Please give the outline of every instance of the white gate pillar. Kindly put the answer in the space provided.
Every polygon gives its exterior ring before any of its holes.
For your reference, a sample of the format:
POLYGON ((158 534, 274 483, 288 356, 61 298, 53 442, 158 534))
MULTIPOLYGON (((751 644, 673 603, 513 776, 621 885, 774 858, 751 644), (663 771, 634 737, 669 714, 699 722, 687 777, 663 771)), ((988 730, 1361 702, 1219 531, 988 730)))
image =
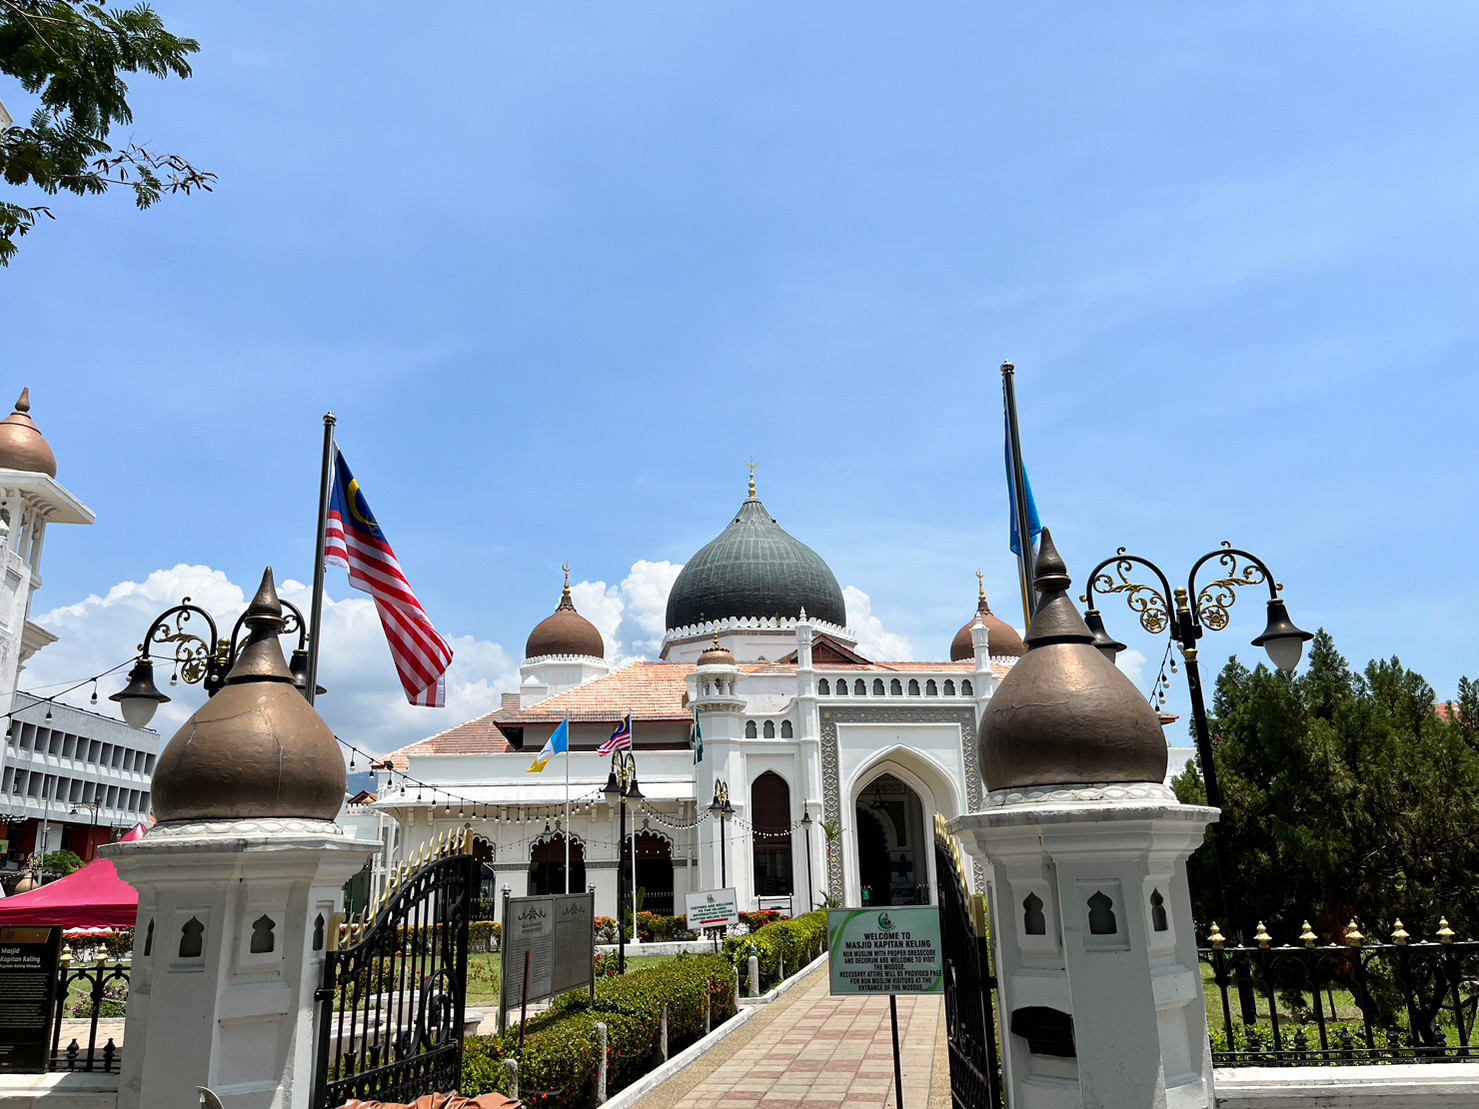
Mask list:
POLYGON ((985 710, 981 732, 981 763, 988 795, 984 811, 960 817, 949 826, 969 853, 992 867, 989 896, 1001 1001, 1000 1037, 1009 1103, 1016 1109, 1207 1109, 1216 1102, 1185 863, 1217 810, 1181 805, 1164 785, 1168 749, 1157 716, 1133 685, 1094 648, 1091 634, 1069 598, 1067 570, 1045 530, 1036 573, 1042 600, 1025 639, 1028 651, 1006 676, 985 710))
POLYGON ((345 794, 345 766, 333 734, 295 686, 277 641, 284 622, 269 570, 245 616, 250 635, 222 687, 178 731, 158 760, 152 786, 157 825, 140 840, 101 848, 140 896, 121 1073, 119 1109, 196 1105, 196 1086, 212 1089, 227 1109, 308 1109, 313 1079, 315 992, 345 883, 379 847, 375 842, 348 840, 334 821, 345 794))

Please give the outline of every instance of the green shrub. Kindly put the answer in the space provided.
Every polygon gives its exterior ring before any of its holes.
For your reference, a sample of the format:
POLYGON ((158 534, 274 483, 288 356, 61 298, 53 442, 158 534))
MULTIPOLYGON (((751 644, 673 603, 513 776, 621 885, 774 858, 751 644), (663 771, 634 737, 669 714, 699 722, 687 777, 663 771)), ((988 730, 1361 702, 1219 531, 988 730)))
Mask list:
POLYGON ((685 916, 668 917, 640 911, 637 915, 637 930, 643 942, 678 940, 687 940, 695 937, 693 932, 689 930, 685 916))
POLYGON ((740 922, 752 935, 768 925, 782 919, 779 910, 770 909, 756 912, 738 912, 740 922))
POLYGON ((500 950, 501 934, 501 923, 487 920, 474 920, 469 927, 469 950, 474 953, 495 953, 500 950))
POLYGON ((824 949, 826 941, 826 912, 818 911, 790 920, 778 920, 747 936, 730 937, 724 943, 724 955, 740 974, 743 982, 748 972, 748 958, 752 953, 758 958, 762 989, 780 981, 780 969, 783 962, 787 978, 797 973, 813 954, 824 949))
MULTIPOLYGON (((127 980, 113 980, 104 984, 102 995, 97 1004, 99 1018, 116 1018, 125 1016, 129 984, 127 980)), ((94 1015, 94 1003, 90 990, 77 998, 69 1006, 69 1013, 73 1018, 88 1019, 94 1015)))
MULTIPOLYGON (((663 1005, 669 1007, 669 1051, 680 1049, 703 1035, 705 998, 709 1000, 714 1025, 735 1013, 731 968, 722 958, 703 956, 668 962, 597 982, 594 998, 580 991, 559 997, 547 1012, 527 1022, 520 1068, 520 1097, 532 1109, 575 1109, 591 1102, 598 1068, 596 1023, 606 1023, 608 1036, 608 1092, 615 1092, 650 1070, 657 1050, 663 1005)), ((502 1060, 518 1057, 519 1032, 515 1027, 500 1037, 469 1037, 461 1092, 467 1096, 493 1091, 508 1094, 510 1085, 502 1060)))

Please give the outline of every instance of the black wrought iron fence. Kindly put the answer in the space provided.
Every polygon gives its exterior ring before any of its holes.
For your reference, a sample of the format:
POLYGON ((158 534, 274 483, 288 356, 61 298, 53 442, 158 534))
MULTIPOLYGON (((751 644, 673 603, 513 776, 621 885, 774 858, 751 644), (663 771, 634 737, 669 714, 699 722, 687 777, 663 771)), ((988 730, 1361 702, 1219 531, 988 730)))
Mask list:
POLYGON ((1290 1066, 1464 1061, 1479 1057, 1473 1034, 1479 1002, 1479 941, 1458 941, 1444 920, 1433 940, 1414 941, 1397 920, 1389 943, 1370 943, 1353 921, 1339 943, 1321 944, 1306 922, 1298 945, 1275 946, 1261 923, 1254 938, 1256 946, 1229 946, 1215 926, 1207 947, 1200 949, 1215 1065, 1290 1066), (1240 1019, 1237 977, 1244 972, 1252 978, 1259 1019, 1251 1023, 1240 1019))
POLYGON ((112 1034, 102 1030, 124 1017, 131 965, 123 961, 109 962, 101 955, 92 963, 75 962, 68 948, 62 954, 59 967, 48 1064, 51 1071, 77 1071, 117 1073, 121 1060, 121 1048, 112 1034), (87 1020, 85 1043, 79 1027, 80 1020, 87 1020))

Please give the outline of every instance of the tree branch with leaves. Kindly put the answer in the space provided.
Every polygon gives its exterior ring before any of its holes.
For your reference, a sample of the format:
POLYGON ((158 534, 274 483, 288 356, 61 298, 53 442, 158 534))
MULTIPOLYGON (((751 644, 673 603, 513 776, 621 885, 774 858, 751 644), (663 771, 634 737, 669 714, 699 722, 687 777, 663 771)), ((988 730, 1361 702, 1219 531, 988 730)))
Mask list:
MULTIPOLYGON (((113 126, 134 123, 123 75, 141 73, 161 79, 190 77, 189 55, 199 52, 198 41, 169 33, 159 16, 145 4, 120 9, 77 0, 0 0, 0 74, 13 78, 38 102, 26 124, 13 126, 0 135, 0 178, 13 187, 32 186, 47 194, 101 195, 116 187, 131 191, 136 207, 146 209, 167 194, 210 191, 217 176, 198 169, 180 154, 159 152, 132 142, 115 149, 108 141, 113 126)), ((50 207, 0 199, 0 265, 8 265, 17 250, 17 240, 31 231, 41 218, 56 218, 50 207)))

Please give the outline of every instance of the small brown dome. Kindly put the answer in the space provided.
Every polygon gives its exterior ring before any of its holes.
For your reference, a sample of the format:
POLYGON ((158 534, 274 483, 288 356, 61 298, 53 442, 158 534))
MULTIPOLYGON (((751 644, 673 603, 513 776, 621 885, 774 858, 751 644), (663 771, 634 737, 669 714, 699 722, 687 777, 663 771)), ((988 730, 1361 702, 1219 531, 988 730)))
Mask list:
POLYGON ((565 569, 565 584, 563 594, 555 612, 535 627, 526 642, 525 659, 554 655, 571 655, 598 658, 604 658, 604 643, 598 629, 575 610, 571 597, 568 565, 565 569))
POLYGON ((164 821, 296 817, 333 821, 342 805, 346 785, 345 765, 333 733, 293 683, 278 638, 284 625, 270 567, 245 617, 251 635, 220 690, 182 726, 160 755, 151 783, 155 818, 164 821))
POLYGON ((732 666, 736 665, 736 661, 731 652, 720 643, 718 635, 716 634, 712 645, 701 654, 697 663, 698 667, 717 665, 732 666))
POLYGON ((984 589, 984 580, 978 572, 981 581, 977 614, 957 632, 951 644, 950 657, 952 662, 974 660, 974 648, 971 631, 978 619, 988 629, 988 650, 991 657, 1021 658, 1026 649, 1017 631, 991 612, 984 589))
POLYGON ((1069 785, 1111 783, 1162 783, 1167 769, 1168 747, 1156 713, 1127 677, 1094 647, 1092 635, 1066 592, 1071 580, 1045 529, 1035 577, 1043 599, 1028 631, 1025 655, 1014 665, 988 703, 982 719, 980 746, 982 774, 989 791, 1040 785, 1069 785))
POLYGON ((50 447, 29 415, 30 408, 29 389, 25 388, 16 402, 14 412, 0 423, 0 468, 43 473, 55 479, 57 471, 56 459, 50 447))

